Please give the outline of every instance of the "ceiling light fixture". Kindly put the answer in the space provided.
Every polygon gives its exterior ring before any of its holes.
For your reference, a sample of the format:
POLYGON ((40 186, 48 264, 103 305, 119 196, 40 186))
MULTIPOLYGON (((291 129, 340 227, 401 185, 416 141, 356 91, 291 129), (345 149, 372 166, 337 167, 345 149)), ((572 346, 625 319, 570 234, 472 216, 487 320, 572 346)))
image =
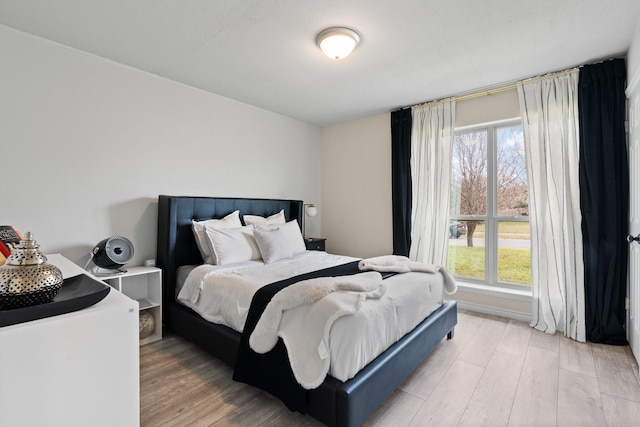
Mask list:
POLYGON ((347 56, 353 51, 360 41, 360 37, 354 30, 343 27, 332 27, 324 30, 319 33, 316 38, 316 43, 321 50, 330 58, 338 60, 347 56))

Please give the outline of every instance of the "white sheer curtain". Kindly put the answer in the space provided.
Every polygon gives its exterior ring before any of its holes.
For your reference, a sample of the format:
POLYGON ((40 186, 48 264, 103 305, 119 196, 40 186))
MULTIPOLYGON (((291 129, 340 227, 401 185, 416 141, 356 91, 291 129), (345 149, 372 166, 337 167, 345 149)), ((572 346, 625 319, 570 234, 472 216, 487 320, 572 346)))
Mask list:
POLYGON ((531 250, 533 301, 533 328, 552 334, 560 330, 564 335, 579 341, 585 342, 584 270, 583 261, 579 183, 579 173, 578 70, 545 78, 522 82, 518 88, 524 130, 529 188, 529 201, 531 232, 531 250))
POLYGON ((449 228, 448 223, 449 211, 450 175, 455 113, 455 100, 449 99, 414 107, 412 109, 411 158, 412 190, 412 215, 410 259, 437 265, 445 265, 446 261, 449 228))

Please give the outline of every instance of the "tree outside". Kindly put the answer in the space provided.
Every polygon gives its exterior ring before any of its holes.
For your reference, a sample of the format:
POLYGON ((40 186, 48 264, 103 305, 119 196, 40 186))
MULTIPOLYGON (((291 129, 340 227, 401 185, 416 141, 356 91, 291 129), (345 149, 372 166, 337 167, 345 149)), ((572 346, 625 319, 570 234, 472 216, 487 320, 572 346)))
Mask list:
POLYGON ((483 247, 485 235, 486 219, 490 218, 494 211, 487 205, 489 191, 492 195, 491 201, 495 198, 498 240, 498 247, 493 249, 493 256, 497 257, 497 271, 493 280, 523 284, 530 283, 530 245, 525 241, 530 240, 528 217, 528 190, 522 125, 499 127, 473 130, 455 135, 452 153, 452 164, 450 217, 466 224, 466 245, 450 245, 451 270, 460 275, 488 280, 485 275, 484 247, 474 248, 474 241, 483 247), (494 155, 495 163, 490 171, 488 159, 494 155), (525 221, 517 222, 516 217, 522 217, 525 221))
MULTIPOLYGON (((458 189, 456 196, 451 198, 451 210, 452 216, 463 215, 475 215, 486 216, 487 210, 487 131, 482 131, 456 135, 454 139, 452 168, 453 182, 458 189)), ((478 222, 474 220, 466 220, 467 234, 467 246, 473 247, 473 238, 478 222)))
MULTIPOLYGON (((453 146, 452 171, 452 194, 450 208, 451 217, 462 216, 487 216, 487 188, 488 184, 487 165, 488 154, 487 133, 486 129, 462 134, 455 136, 453 146)), ((528 191, 523 137, 521 126, 514 126, 497 129, 496 158, 496 184, 497 216, 515 216, 528 215, 528 191)), ((478 225, 482 221, 474 220, 465 220, 467 231, 466 237, 468 246, 473 248, 473 238, 478 225)))
POLYGON ((528 189, 522 126, 516 127, 505 127, 497 129, 497 142, 496 146, 497 156, 497 216, 528 216, 528 189))

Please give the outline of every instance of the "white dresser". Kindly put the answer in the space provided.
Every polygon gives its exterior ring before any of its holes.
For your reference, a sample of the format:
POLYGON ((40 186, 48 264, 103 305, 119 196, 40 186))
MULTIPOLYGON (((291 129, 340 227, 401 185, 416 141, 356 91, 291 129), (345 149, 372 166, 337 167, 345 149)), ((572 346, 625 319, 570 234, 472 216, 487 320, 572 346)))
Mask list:
MULTIPOLYGON (((85 426, 123 427, 139 425, 139 368, 138 303, 113 289, 104 300, 90 307, 75 312, 0 328, 0 426, 24 427, 41 426, 85 426)), ((48 262, 60 268, 65 278, 86 272, 59 254, 47 255, 48 262)))

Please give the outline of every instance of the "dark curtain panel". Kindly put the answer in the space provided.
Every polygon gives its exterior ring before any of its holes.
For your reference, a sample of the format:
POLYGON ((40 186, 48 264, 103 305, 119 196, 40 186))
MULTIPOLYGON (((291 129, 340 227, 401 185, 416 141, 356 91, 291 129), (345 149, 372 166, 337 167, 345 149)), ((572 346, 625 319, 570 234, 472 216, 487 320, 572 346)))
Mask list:
POLYGON ((412 186, 410 161, 411 157, 411 139, 412 117, 411 108, 391 112, 392 160, 392 210, 393 232, 393 254, 397 255, 408 256, 411 242, 410 232, 411 228, 412 186))
POLYGON ((606 62, 585 66, 580 70, 578 95, 580 130, 580 184, 585 275, 585 299, 586 337, 588 341, 616 345, 626 344, 625 323, 625 307, 628 248, 625 240, 628 230, 629 188, 625 128, 625 92, 626 68, 624 59, 617 59, 606 62))

